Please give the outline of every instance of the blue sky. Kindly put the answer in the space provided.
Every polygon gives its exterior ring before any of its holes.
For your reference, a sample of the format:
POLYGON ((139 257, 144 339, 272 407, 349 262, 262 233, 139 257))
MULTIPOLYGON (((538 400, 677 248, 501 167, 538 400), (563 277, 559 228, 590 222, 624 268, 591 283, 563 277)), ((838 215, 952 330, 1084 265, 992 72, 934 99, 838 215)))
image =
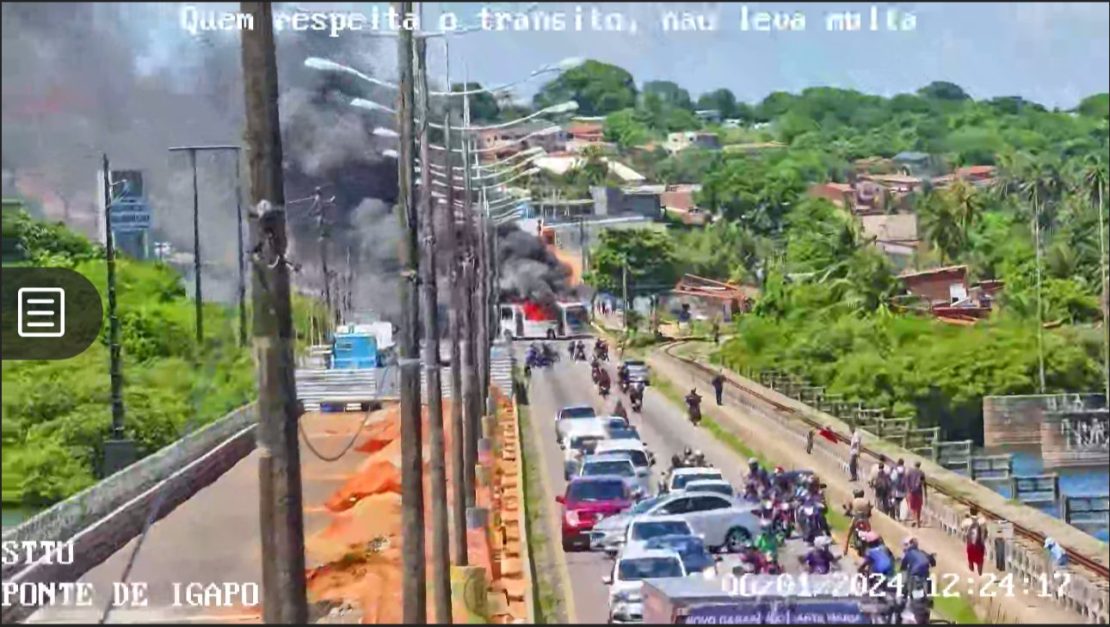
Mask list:
MULTIPOLYGON (((452 73, 459 78, 464 66, 472 79, 489 85, 515 80, 538 67, 569 56, 592 58, 618 65, 630 71, 640 85, 646 80, 673 80, 695 95, 722 86, 730 89, 742 100, 755 102, 775 90, 796 91, 816 84, 843 87, 883 95, 910 92, 933 80, 954 81, 976 98, 1017 95, 1051 106, 1070 108, 1088 94, 1107 91, 1110 73, 1110 12, 1107 3, 876 3, 882 21, 889 9, 915 15, 915 29, 908 32, 853 32, 826 32, 825 16, 830 11, 858 10, 868 23, 871 3, 580 3, 586 16, 593 6, 604 12, 620 13, 626 24, 636 21, 636 32, 593 32, 586 26, 582 32, 478 32, 451 39, 452 73), (746 4, 750 16, 759 11, 803 13, 807 19, 804 32, 743 32, 740 26, 741 7, 746 4), (662 32, 661 17, 667 11, 685 11, 716 17, 716 32, 662 32)), ((181 29, 178 18, 182 5, 149 8, 148 48, 139 55, 152 67, 172 58, 172 47, 191 37, 181 29)), ((474 23, 481 3, 427 3, 426 17, 433 19, 443 10, 453 11, 465 22, 474 23)), ((369 15, 373 4, 329 3, 304 6, 313 10, 357 10, 369 15)), ((369 64, 387 72, 394 61, 394 48, 386 44, 369 64)), ((541 3, 535 10, 575 15, 574 3, 541 3)), ((443 73, 441 43, 429 46, 431 72, 443 73)), ((500 3, 491 6, 504 10, 527 8, 528 3, 500 3)), ((534 81, 518 92, 528 97, 542 82, 534 81)), ((341 37, 369 37, 351 31, 341 37)))

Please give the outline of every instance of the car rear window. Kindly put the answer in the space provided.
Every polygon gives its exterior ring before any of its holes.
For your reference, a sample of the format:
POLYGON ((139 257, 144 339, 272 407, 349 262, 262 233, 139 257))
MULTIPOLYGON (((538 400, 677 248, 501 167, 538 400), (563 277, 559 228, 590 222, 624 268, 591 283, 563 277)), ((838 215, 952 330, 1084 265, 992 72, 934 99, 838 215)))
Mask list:
POLYGON ((667 535, 689 535, 691 531, 689 526, 685 521, 654 521, 637 523, 633 525, 632 534, 632 540, 645 540, 656 537, 667 535))
POLYGON ((614 450, 608 450, 603 453, 607 454, 620 455, 629 458, 635 467, 644 467, 649 465, 648 457, 644 451, 637 449, 616 449, 614 450))
POLYGON ((586 476, 610 475, 629 476, 635 476, 635 470, 631 462, 627 460, 606 460, 586 462, 583 467, 582 474, 586 476))
POLYGON ((625 484, 619 480, 608 481, 604 480, 596 481, 579 481, 573 482, 568 486, 566 500, 571 501, 602 501, 621 500, 625 497, 626 489, 625 484))
POLYGON ((691 487, 699 491, 712 492, 727 496, 733 496, 733 490, 730 485, 722 483, 713 483, 709 484, 704 484, 691 487))
POLYGON ((689 482, 700 480, 711 480, 720 479, 721 475, 717 472, 712 474, 696 474, 680 475, 675 477, 673 487, 676 489, 683 489, 689 482))
POLYGON ((652 578, 682 577, 683 573, 679 560, 672 557, 642 558, 626 559, 621 561, 618 570, 619 579, 623 581, 635 581, 652 578))
POLYGON ((579 436, 571 439, 570 447, 584 452, 588 454, 592 454, 601 438, 595 436, 579 436))
POLYGON ((596 417, 596 413, 594 409, 590 407, 574 407, 563 409, 560 413, 560 418, 591 418, 596 417))

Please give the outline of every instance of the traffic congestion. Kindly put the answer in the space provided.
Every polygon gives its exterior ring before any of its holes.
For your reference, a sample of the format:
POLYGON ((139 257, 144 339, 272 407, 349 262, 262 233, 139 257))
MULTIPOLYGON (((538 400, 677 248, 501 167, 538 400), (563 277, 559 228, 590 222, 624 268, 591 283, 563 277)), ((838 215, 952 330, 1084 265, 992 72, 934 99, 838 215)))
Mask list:
MULTIPOLYGON (((656 596, 671 584, 674 594, 692 594, 699 599, 721 593, 737 578, 791 577, 821 578, 831 576, 894 579, 901 569, 913 583, 874 594, 875 585, 859 585, 864 594, 820 599, 822 616, 831 622, 929 623, 929 595, 919 588, 927 584, 930 559, 910 538, 904 543, 902 564, 869 527, 870 509, 857 502, 839 504, 851 518, 847 549, 833 540, 824 485, 812 471, 765 467, 753 458, 737 465, 734 452, 715 447, 715 458, 695 448, 705 437, 697 391, 686 394, 685 425, 678 425, 670 401, 659 393, 647 394, 652 374, 644 361, 610 357, 608 345, 600 338, 589 344, 580 339, 567 342, 533 342, 525 345, 523 358, 529 390, 559 396, 540 423, 543 436, 556 446, 563 484, 556 496, 561 548, 569 566, 595 571, 604 587, 604 619, 611 623, 645 622, 645 581, 656 596), (673 431, 660 438, 644 438, 664 429, 673 431), (579 383, 589 371, 590 387, 579 383), (659 414, 669 413, 664 426, 659 414)), ((584 591, 580 594, 596 606, 600 595, 584 591)), ((764 608, 759 620, 774 620, 764 608)), ((574 588, 580 587, 579 577, 572 575, 574 588)), ((589 608, 599 620, 602 612, 589 608)), ((596 585, 597 579, 580 585, 596 585)))

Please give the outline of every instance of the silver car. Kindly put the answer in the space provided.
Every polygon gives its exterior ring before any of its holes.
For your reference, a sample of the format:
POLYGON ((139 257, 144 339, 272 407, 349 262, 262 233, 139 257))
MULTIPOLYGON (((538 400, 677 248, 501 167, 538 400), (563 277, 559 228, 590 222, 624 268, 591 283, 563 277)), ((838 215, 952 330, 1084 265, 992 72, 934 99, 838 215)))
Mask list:
POLYGON ((597 419, 597 414, 593 407, 588 405, 573 405, 564 407, 558 411, 555 417, 556 437, 557 442, 561 445, 570 426, 577 421, 587 419, 597 419))
POLYGON ((696 535, 702 536, 706 546, 714 550, 738 551, 745 540, 754 538, 759 529, 757 517, 751 513, 752 505, 712 492, 700 492, 680 491, 642 501, 627 512, 601 521, 590 532, 590 550, 603 550, 610 555, 614 555, 619 551, 630 521, 637 515, 678 515, 687 520, 696 535))

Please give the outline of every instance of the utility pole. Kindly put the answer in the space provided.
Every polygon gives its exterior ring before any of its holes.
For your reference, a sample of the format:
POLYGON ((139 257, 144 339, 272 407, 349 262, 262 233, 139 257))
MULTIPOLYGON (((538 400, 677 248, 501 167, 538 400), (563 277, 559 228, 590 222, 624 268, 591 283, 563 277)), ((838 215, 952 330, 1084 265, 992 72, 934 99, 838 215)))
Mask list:
POLYGON ((331 286, 331 274, 328 267, 328 243, 330 239, 330 225, 327 218, 327 208, 334 197, 327 199, 323 199, 321 187, 316 187, 314 194, 314 202, 313 211, 316 215, 319 240, 320 258, 323 277, 323 285, 325 309, 332 314, 336 327, 340 322, 338 302, 333 302, 331 286))
POLYGON ((103 154, 102 158, 105 211, 105 252, 107 271, 107 289, 110 359, 110 377, 112 424, 112 438, 105 443, 103 474, 106 477, 127 466, 135 460, 136 454, 134 443, 124 438, 123 424, 125 416, 125 408, 122 395, 122 374, 120 332, 117 308, 114 237, 112 222, 112 202, 113 194, 110 165, 107 155, 103 154))
MULTIPOLYGON (((464 473, 467 507, 473 507, 475 503, 477 448, 480 430, 480 415, 478 389, 479 381, 475 371, 475 324, 473 292, 476 286, 477 253, 475 243, 476 230, 474 224, 470 162, 471 156, 469 141, 464 131, 460 131, 462 150, 464 194, 463 205, 463 248, 464 252, 462 290, 463 331, 462 362, 463 405, 465 429, 464 473)), ((469 96, 463 95, 463 127, 467 127, 469 120, 469 96)))
POLYGON ((189 155, 189 159, 192 171, 193 203, 194 266, 195 308, 195 330, 198 349, 202 349, 204 340, 203 325, 202 272, 199 220, 199 197, 197 163, 197 151, 234 151, 238 160, 239 146, 223 145, 214 146, 185 146, 168 148, 170 152, 186 151, 189 155))
POLYGON ((418 129, 421 170, 420 210, 423 233, 423 258, 421 266, 424 317, 424 360, 428 408, 430 456, 429 460, 432 526, 431 533, 432 553, 433 599, 436 621, 441 624, 452 624, 449 551, 450 541, 447 506, 446 463, 442 400, 437 283, 435 219, 435 202, 432 197, 429 124, 431 115, 426 62, 426 38, 420 36, 415 42, 420 121, 418 129))
POLYGON ((629 307, 628 290, 628 268, 627 257, 622 257, 622 299, 624 304, 622 324, 624 328, 625 337, 627 337, 629 333, 628 322, 628 311, 629 307))
POLYGON ((245 257, 243 233, 242 193, 241 170, 241 155, 236 151, 236 164, 235 171, 236 181, 235 185, 236 193, 236 213, 237 219, 236 232, 237 236, 238 282, 237 290, 238 296, 239 333, 239 346, 244 348, 247 344, 247 327, 245 269, 245 257))
MULTIPOLYGON (((463 236, 454 203, 454 188, 453 161, 451 157, 451 114, 449 104, 444 119, 444 163, 447 179, 445 204, 450 217, 448 233, 451 238, 452 263, 450 269, 450 309, 449 317, 451 353, 451 422, 453 499, 452 504, 453 513, 454 545, 453 563, 457 566, 468 565, 465 515, 467 504, 467 487, 464 468, 465 462, 465 430, 463 420, 463 393, 460 343, 462 339, 461 329, 463 282, 465 273, 462 269, 464 256, 462 252, 463 236)), ((446 85, 450 86, 448 71, 446 85)))
POLYGON ((584 216, 580 215, 578 220, 579 226, 580 261, 580 281, 587 271, 586 246, 584 220, 584 216))
MULTIPOLYGON (((413 63, 414 51, 412 30, 402 27, 398 34, 399 89, 397 107, 400 135, 398 185, 398 212, 404 232, 400 249, 400 260, 403 268, 400 295, 401 306, 403 314, 398 345, 398 361, 401 371, 400 380, 402 458, 401 463, 402 495, 402 544, 403 566, 402 576, 403 622, 407 624, 421 624, 426 622, 426 567, 425 562, 423 472, 422 461, 423 453, 418 343, 419 302, 416 287, 419 270, 418 217, 415 202, 414 169, 414 84, 413 63)), ((413 2, 394 2, 393 6, 401 19, 413 13, 413 2)))
POLYGON ((250 247, 252 263, 253 343, 259 383, 258 430, 262 554, 263 622, 304 624, 308 619, 306 594, 303 517, 298 432, 300 409, 295 390, 293 349, 295 344, 290 291, 290 264, 285 257, 287 247, 276 55, 274 46, 272 5, 266 2, 241 2, 241 12, 252 16, 255 27, 241 32, 243 78, 245 87, 246 129, 251 186, 250 247))
POLYGON ((1043 311, 1042 296, 1041 263, 1040 216, 1040 212, 1035 191, 1034 194, 1034 214, 1033 218, 1034 224, 1036 270, 1037 304, 1038 313, 1037 318, 1037 335, 1039 378, 1039 393, 1044 395, 1046 385, 1044 363, 1043 332, 1043 311))

